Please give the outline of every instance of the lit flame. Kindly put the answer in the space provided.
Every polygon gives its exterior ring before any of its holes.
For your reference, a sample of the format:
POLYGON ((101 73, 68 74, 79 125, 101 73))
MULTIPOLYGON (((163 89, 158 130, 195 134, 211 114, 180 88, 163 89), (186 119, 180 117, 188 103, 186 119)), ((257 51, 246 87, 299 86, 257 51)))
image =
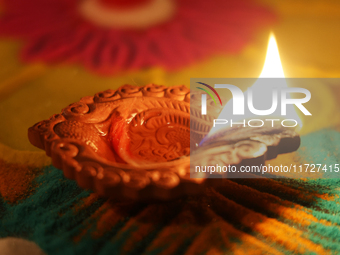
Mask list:
POLYGON ((278 49, 278 48, 275 37, 273 33, 270 34, 270 35, 264 66, 260 75, 259 78, 285 78, 284 74, 278 49))
MULTIPOLYGON (((278 48, 275 37, 273 33, 271 33, 269 39, 267 51, 264 66, 260 75, 256 82, 252 85, 253 91, 256 91, 256 88, 262 89, 258 91, 271 92, 273 87, 278 88, 283 88, 288 87, 284 74, 279 53, 278 48), (260 78, 284 78, 276 80, 275 84, 263 84, 260 78)), ((294 119, 297 121, 298 125, 295 130, 301 129, 302 125, 301 120, 298 115, 295 108, 290 109, 292 110, 287 109, 287 115, 284 117, 287 119, 294 119)), ((224 107, 220 114, 218 118, 222 118, 228 116, 228 110, 232 109, 233 104, 231 99, 224 107)), ((226 127, 223 125, 217 125, 211 129, 208 135, 209 136, 215 133, 219 130, 226 127)), ((246 115, 237 119, 233 119, 233 121, 237 121, 254 117, 254 115, 246 115)))

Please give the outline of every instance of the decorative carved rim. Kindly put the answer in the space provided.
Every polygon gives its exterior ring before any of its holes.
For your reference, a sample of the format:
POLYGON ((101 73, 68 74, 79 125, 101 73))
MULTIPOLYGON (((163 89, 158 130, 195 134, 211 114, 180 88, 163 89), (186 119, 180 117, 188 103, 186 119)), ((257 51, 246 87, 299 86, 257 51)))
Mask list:
MULTIPOLYGON (((191 92, 184 85, 169 87, 150 84, 142 87, 125 85, 115 90, 110 89, 91 96, 87 96, 63 109, 60 114, 55 114, 47 120, 41 121, 28 129, 28 138, 33 145, 46 151, 47 155, 51 157, 54 166, 63 170, 65 177, 76 180, 82 188, 93 190, 100 195, 116 199, 151 200, 168 200, 187 194, 195 194, 202 193, 207 185, 213 185, 218 181, 213 179, 206 179, 204 175, 199 178, 190 178, 190 156, 185 156, 168 162, 144 164, 140 166, 117 162, 117 156, 106 137, 110 131, 113 116, 120 112, 121 107, 133 104, 139 99, 136 113, 156 108, 161 109, 167 108, 174 112, 185 114, 189 119, 192 112, 190 129, 197 134, 198 139, 204 138, 210 128, 211 118, 217 118, 221 108, 214 108, 213 102, 208 102, 212 115, 201 117, 200 112, 200 95, 191 92)), ((228 144, 226 148, 231 152, 232 157, 221 156, 219 159, 226 164, 240 164, 244 160, 254 158, 249 148, 258 148, 266 147, 256 159, 262 162, 268 157, 273 158, 279 153, 284 153, 289 151, 280 152, 279 146, 288 142, 282 143, 281 138, 292 137, 299 142, 299 137, 294 133, 288 133, 283 130, 281 134, 256 136, 257 141, 254 139, 243 137, 228 144), (245 143, 248 147, 244 151, 245 143)))
POLYGON ((63 109, 60 114, 55 114, 47 120, 42 121, 29 128, 28 135, 30 142, 37 147, 45 150, 47 155, 51 157, 53 165, 62 170, 67 178, 75 179, 81 187, 93 190, 103 196, 120 199, 128 198, 142 200, 158 199, 165 200, 177 197, 183 194, 196 194, 202 192, 206 182, 206 179, 190 179, 190 157, 185 157, 169 162, 144 165, 140 167, 114 162, 115 156, 112 149, 108 143, 103 141, 102 137, 97 134, 107 134, 113 114, 118 111, 120 106, 128 104, 138 97, 144 97, 139 106, 140 111, 154 107, 163 108, 171 108, 185 113, 190 117, 190 91, 184 85, 169 87, 150 84, 142 87, 125 85, 115 90, 110 89, 91 96, 85 97, 63 109))

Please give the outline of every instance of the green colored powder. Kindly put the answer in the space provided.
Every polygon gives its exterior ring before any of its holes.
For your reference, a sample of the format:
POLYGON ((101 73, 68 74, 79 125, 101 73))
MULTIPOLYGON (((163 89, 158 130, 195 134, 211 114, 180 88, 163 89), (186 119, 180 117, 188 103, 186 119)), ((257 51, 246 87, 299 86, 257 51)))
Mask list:
POLYGON ((35 193, 23 202, 16 205, 10 205, 2 203, 5 210, 2 218, 0 232, 0 237, 13 236, 25 238, 34 241, 44 250, 49 254, 75 254, 75 250, 87 252, 92 249, 85 244, 75 245, 71 238, 75 236, 81 231, 82 223, 91 212, 101 205, 100 203, 93 208, 89 208, 87 212, 81 211, 76 214, 71 210, 72 206, 80 202, 82 198, 87 197, 90 193, 78 187, 75 181, 64 179, 62 171, 51 166, 45 168, 43 174, 36 178, 36 182, 40 184, 35 193))

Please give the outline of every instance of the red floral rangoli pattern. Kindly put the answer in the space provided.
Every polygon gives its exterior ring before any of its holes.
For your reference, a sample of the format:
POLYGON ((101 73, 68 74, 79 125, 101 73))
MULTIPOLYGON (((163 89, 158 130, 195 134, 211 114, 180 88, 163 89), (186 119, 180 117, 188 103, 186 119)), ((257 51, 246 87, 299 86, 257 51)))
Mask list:
POLYGON ((17 38, 24 39, 26 43, 21 53, 22 59, 26 61, 44 61, 50 63, 66 62, 82 64, 93 71, 103 74, 110 74, 124 70, 135 70, 146 67, 155 66, 161 66, 171 70, 215 54, 236 53, 246 45, 257 30, 273 21, 273 14, 268 10, 249 0, 218 0, 211 2, 204 0, 166 0, 162 1, 154 0, 150 1, 138 0, 129 1, 111 0, 86 0, 82 1, 68 0, 4 0, 4 12, 0 20, 0 34, 17 38), (113 19, 119 14, 120 20, 113 19), (101 26, 104 21, 109 24, 101 26))

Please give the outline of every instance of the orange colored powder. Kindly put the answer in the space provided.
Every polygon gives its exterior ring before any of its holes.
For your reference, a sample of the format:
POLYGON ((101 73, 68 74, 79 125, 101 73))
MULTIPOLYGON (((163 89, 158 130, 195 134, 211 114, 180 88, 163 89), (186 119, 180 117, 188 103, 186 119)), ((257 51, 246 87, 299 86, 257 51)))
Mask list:
POLYGON ((15 203, 22 199, 27 197, 31 194, 34 189, 33 181, 36 176, 40 174, 42 170, 31 166, 10 163, 6 163, 6 162, 0 159, 0 193, 3 198, 10 203, 15 203))

